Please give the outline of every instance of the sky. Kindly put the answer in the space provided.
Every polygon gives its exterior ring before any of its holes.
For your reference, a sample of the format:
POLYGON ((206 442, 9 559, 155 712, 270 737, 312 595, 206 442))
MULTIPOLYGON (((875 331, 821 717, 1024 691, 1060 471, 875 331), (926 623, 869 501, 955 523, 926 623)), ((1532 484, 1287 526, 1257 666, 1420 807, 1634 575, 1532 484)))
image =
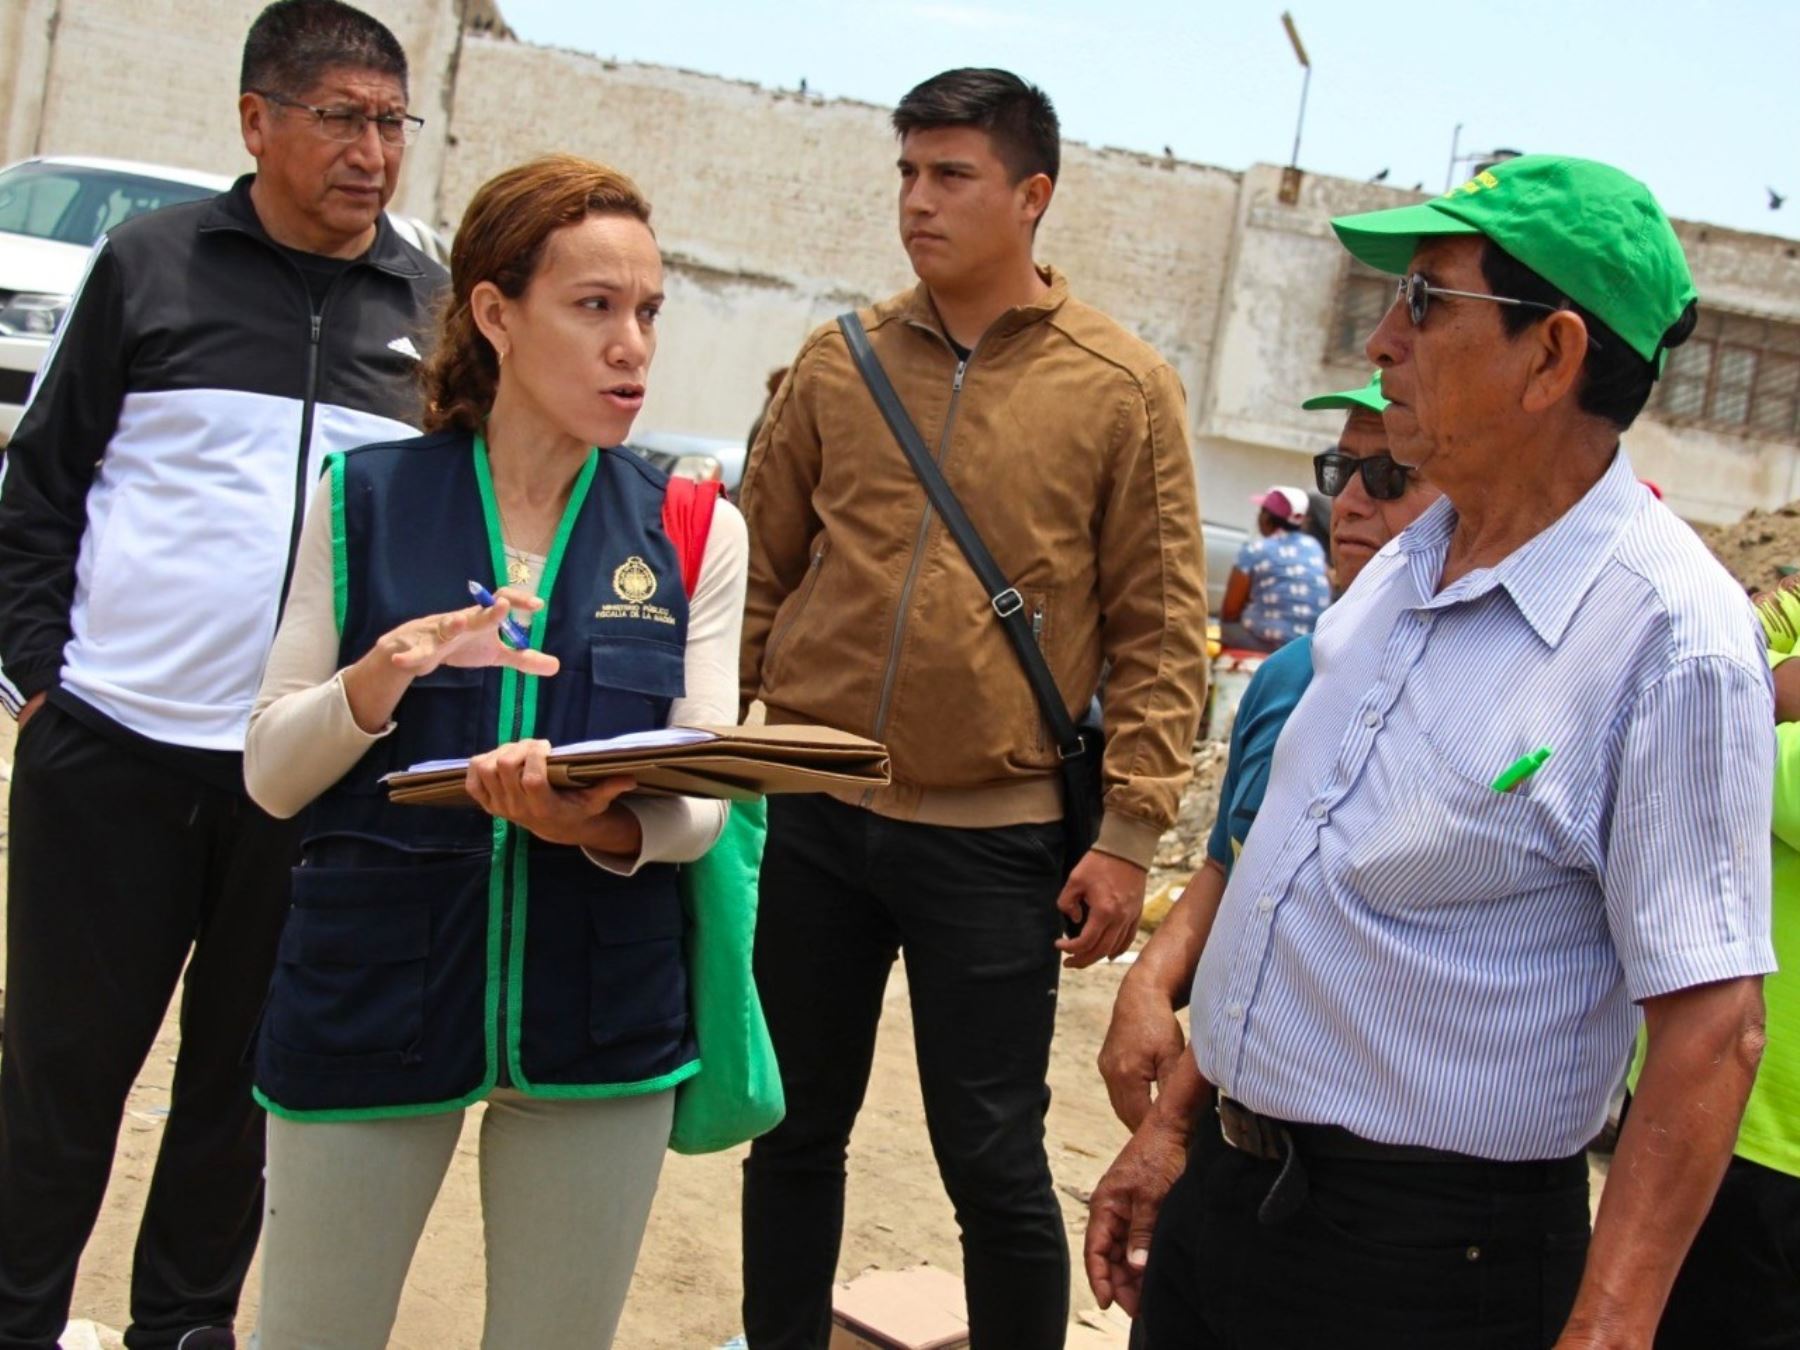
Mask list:
POLYGON ((1391 185, 1444 191, 1458 123, 1461 153, 1504 148, 1583 155, 1613 163, 1646 181, 1673 216, 1800 239, 1800 0, 1341 0, 1185 0, 726 0, 498 0, 508 22, 524 41, 794 89, 891 106, 913 84, 953 65, 1008 67, 1047 90, 1059 110, 1065 139, 1180 157, 1232 169, 1290 159, 1304 74, 1279 20, 1290 9, 1313 66, 1299 161, 1309 171, 1369 179, 1385 169, 1391 185), (1791 198, 1779 211, 1768 208, 1770 187, 1791 198))

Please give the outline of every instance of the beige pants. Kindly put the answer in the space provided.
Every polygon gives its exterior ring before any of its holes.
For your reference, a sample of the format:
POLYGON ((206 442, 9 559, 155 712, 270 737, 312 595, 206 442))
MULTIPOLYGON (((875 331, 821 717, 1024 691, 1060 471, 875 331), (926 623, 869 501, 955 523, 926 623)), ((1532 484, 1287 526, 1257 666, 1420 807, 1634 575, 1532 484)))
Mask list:
MULTIPOLYGON (((501 1089, 489 1099, 480 1131, 479 1160, 487 1276, 483 1350, 610 1346, 633 1272, 670 1133, 674 1093, 594 1100, 542 1100, 501 1089)), ((455 1112, 362 1122, 297 1122, 269 1117, 263 1257, 263 1290, 256 1350, 382 1350, 388 1343, 409 1264, 458 1142, 464 1113, 455 1112)))

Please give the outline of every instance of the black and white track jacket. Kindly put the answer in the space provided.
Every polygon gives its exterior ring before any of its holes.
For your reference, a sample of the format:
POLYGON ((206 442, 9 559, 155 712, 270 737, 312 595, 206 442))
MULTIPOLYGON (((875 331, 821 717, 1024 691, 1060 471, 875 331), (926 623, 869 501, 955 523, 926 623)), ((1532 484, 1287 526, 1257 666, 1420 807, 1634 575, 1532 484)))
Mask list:
POLYGON ((316 315, 301 270, 265 233, 251 205, 248 176, 226 194, 130 219, 98 244, 0 469, 0 702, 13 712, 30 696, 56 686, 133 733, 173 746, 238 751, 289 582, 304 512, 325 453, 413 434, 420 405, 415 373, 445 270, 399 238, 383 215, 372 250, 337 277, 316 315))

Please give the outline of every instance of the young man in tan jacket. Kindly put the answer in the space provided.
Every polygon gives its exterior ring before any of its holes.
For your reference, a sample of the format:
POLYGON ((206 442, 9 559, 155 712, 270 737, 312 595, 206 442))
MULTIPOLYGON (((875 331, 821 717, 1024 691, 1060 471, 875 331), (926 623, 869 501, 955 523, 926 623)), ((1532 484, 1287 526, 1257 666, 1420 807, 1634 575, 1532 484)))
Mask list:
POLYGON ((757 975, 787 1088, 788 1118, 750 1152, 744 1201, 745 1323, 751 1350, 823 1350, 841 1233, 847 1141, 866 1086, 885 983, 897 952, 906 959, 927 1125, 962 1232, 972 1340, 977 1350, 1061 1347, 1068 1301, 1067 1245, 1042 1141, 1060 951, 1077 968, 1125 951, 1136 931, 1152 849, 1175 815, 1204 691, 1205 572, 1182 387, 1169 363, 1106 316, 1072 298, 1062 275, 1033 263, 1034 230, 1052 198, 1060 153, 1056 115, 1044 93, 1002 70, 955 70, 921 84, 898 105, 900 232, 920 285, 861 314, 874 350, 972 522, 1027 606, 1033 630, 1072 713, 1085 708, 1105 675, 1104 812, 1098 842, 1065 876, 1057 747, 994 608, 882 419, 835 324, 813 333, 773 401, 752 453, 743 493, 752 551, 742 667, 744 701, 762 699, 771 722, 819 722, 883 740, 892 748, 895 785, 867 795, 773 799, 757 936, 757 975))

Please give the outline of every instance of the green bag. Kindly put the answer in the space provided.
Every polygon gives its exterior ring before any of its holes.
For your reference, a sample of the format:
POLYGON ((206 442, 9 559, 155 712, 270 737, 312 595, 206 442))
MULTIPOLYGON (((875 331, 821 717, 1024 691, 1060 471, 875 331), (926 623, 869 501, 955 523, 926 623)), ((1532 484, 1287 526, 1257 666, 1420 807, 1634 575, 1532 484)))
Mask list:
POLYGON ((687 925, 686 950, 692 1012, 701 1063, 700 1072, 678 1086, 670 1147, 681 1154, 702 1154, 732 1148, 772 1129, 785 1115, 785 1101, 778 1067, 753 977, 752 957, 760 866, 766 832, 766 802, 733 803, 723 835, 704 857, 680 868, 681 891, 687 925))

